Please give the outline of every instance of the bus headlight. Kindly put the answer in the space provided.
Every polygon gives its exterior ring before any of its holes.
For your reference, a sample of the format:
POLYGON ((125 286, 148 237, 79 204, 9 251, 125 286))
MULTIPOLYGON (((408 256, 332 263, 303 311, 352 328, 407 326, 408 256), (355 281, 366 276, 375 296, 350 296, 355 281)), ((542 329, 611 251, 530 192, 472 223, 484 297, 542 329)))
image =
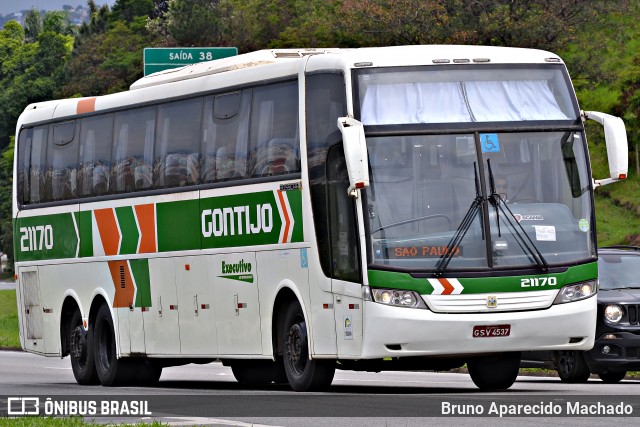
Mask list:
POLYGON ((624 313, 622 307, 618 305, 606 305, 604 312, 604 316, 607 321, 613 323, 618 323, 621 319, 624 313))
POLYGON ((564 286, 560 291, 553 304, 558 304, 577 301, 588 298, 592 296, 596 293, 597 287, 597 281, 595 280, 564 286))
POLYGON ((371 293, 374 301, 383 304, 393 306, 413 308, 427 308, 421 296, 415 291, 391 289, 371 289, 371 293))

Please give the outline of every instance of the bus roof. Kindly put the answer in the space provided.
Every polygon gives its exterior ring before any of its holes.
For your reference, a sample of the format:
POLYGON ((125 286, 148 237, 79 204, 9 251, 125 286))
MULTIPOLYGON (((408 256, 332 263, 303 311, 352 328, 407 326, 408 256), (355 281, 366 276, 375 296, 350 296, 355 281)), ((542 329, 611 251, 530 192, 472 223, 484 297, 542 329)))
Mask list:
POLYGON ((68 99, 42 102, 28 105, 20 119, 18 125, 43 121, 54 118, 71 117, 87 111, 79 107, 89 105, 95 111, 129 106, 182 96, 192 93, 204 93, 220 88, 231 87, 270 79, 296 75, 300 71, 301 61, 306 62, 306 71, 335 69, 344 70, 352 68, 429 65, 476 63, 480 66, 487 63, 504 64, 562 62, 558 56, 546 51, 531 49, 484 46, 444 45, 420 45, 412 46, 377 47, 350 49, 280 49, 264 50, 163 71, 146 76, 133 83, 128 91, 96 97, 68 99), (157 90, 157 86, 166 86, 161 92, 157 90))

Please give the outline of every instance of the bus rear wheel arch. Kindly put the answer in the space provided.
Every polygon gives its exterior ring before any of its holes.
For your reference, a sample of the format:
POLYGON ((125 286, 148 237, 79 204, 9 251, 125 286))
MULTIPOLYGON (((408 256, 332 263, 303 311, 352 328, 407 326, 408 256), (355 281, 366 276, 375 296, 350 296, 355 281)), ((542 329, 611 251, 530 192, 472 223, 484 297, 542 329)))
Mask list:
POLYGON ((309 345, 306 321, 302 308, 296 299, 289 304, 285 313, 282 332, 281 350, 286 376, 291 388, 296 391, 313 391, 324 390, 330 386, 334 376, 336 365, 336 360, 321 360, 309 358, 309 345))

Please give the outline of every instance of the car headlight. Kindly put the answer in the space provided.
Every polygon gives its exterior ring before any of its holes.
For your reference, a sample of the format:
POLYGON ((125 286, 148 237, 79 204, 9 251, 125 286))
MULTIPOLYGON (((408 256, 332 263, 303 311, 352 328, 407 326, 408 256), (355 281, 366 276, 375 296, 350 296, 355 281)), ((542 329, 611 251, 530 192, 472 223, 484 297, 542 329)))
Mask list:
POLYGON ((621 306, 617 305, 608 305, 605 307, 604 314, 605 318, 608 322, 615 323, 619 322, 622 318, 624 312, 621 306))
POLYGON ((572 302, 588 298, 592 296, 596 293, 597 289, 597 281, 595 280, 564 286, 560 291, 553 304, 558 304, 572 302))
POLYGON ((375 288, 370 291, 374 302, 392 306, 412 308, 427 308, 421 296, 415 291, 391 289, 375 289, 375 288))

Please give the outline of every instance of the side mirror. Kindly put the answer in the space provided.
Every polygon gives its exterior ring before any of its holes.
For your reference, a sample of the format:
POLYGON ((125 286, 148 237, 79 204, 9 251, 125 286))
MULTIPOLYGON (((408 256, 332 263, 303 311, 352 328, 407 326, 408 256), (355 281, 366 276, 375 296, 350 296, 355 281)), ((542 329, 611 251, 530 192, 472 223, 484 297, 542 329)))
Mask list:
POLYGON ((598 180, 594 180, 594 187, 606 185, 621 180, 626 179, 628 171, 628 145, 626 132, 624 123, 620 118, 604 113, 588 111, 582 111, 583 118, 594 120, 603 125, 604 129, 608 161, 610 173, 610 178, 598 180))
POLYGON ((355 197, 357 194, 355 190, 364 188, 369 186, 368 157, 363 124, 355 119, 348 117, 339 117, 337 123, 338 127, 342 134, 345 157, 349 179, 348 195, 355 197))

